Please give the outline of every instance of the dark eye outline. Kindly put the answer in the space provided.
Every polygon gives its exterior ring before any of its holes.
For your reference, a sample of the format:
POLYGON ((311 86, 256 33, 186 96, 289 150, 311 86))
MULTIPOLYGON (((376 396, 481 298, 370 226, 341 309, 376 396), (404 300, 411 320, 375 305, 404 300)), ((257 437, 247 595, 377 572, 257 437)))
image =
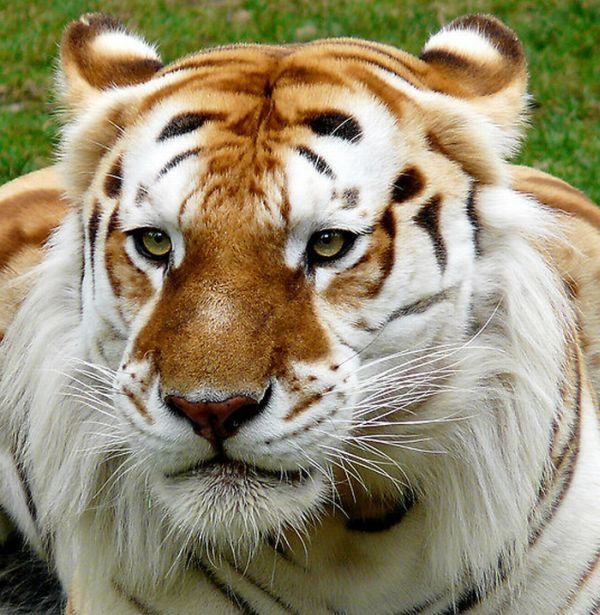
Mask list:
POLYGON ((133 237, 134 245, 138 253, 146 259, 155 263, 166 265, 170 262, 173 246, 170 236, 164 231, 162 229, 150 227, 143 227, 129 231, 128 234, 133 237), (150 232, 163 234, 169 241, 170 249, 163 255, 158 255, 154 254, 147 249, 144 243, 144 238, 145 234, 150 232))
POLYGON ((325 229, 315 232, 310 238, 306 250, 306 260, 309 268, 316 266, 327 265, 341 259, 351 250, 360 234, 342 229, 333 229, 325 229), (338 253, 330 257, 320 255, 314 251, 314 246, 319 239, 326 233, 338 233, 342 235, 344 240, 344 244, 338 253))

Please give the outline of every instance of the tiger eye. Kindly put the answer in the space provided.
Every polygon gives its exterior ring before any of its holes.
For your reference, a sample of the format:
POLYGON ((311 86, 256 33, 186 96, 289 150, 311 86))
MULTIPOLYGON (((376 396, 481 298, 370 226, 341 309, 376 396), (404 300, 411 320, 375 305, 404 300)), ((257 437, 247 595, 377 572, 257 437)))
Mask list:
POLYGON ((165 232, 158 229, 147 228, 145 229, 139 229, 133 232, 134 239, 136 248, 141 255, 149 259, 159 261, 167 261, 172 249, 172 244, 170 238, 165 232))
POLYGON ((312 245, 313 251, 319 256, 323 258, 331 258, 336 256, 342 249, 345 243, 345 238, 341 232, 337 231, 325 231, 318 234, 312 245))
POLYGON ((356 235, 350 232, 336 229, 328 229, 316 233, 312 236, 309 243, 307 256, 310 262, 318 264, 330 262, 340 258, 347 253, 354 243, 356 235))

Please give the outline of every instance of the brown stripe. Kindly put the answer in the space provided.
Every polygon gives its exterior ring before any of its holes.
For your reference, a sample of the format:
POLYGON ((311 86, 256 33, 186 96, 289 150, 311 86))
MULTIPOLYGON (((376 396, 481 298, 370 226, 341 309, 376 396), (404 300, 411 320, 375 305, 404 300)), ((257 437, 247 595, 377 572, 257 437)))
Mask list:
POLYGON ((197 130, 204 126, 207 122, 225 119, 226 115, 221 113, 201 112, 188 112, 179 114, 172 118, 162 130, 157 139, 159 142, 189 133, 197 130))
POLYGON ((296 87, 299 85, 311 85, 315 86, 322 85, 329 86, 334 85, 342 87, 346 87, 348 83, 343 74, 324 70, 312 65, 310 66, 293 66, 283 69, 277 78, 275 84, 275 88, 296 87))
POLYGON ((351 39, 332 39, 334 40, 318 41, 308 44, 307 47, 323 46, 324 47, 334 47, 357 48, 363 51, 370 51, 377 55, 388 59, 410 72, 416 79, 425 72, 425 68, 422 62, 416 58, 406 53, 399 50, 395 50, 391 47, 381 45, 374 42, 351 39))
POLYGON ((200 75, 196 73, 182 78, 174 83, 171 83, 158 89, 143 100, 139 110, 140 115, 152 110, 156 105, 166 98, 193 84, 202 80, 205 78, 205 73, 201 71, 200 75))
POLYGON ((191 157, 196 156, 202 153, 203 149, 198 147, 178 154, 171 159, 159 172, 156 178, 157 180, 185 160, 191 157))
POLYGON ((474 182, 471 186, 467 200, 466 210, 466 214, 471 224, 473 232, 473 240, 476 257, 481 255, 481 246, 480 235, 481 227, 477 210, 477 204, 476 200, 477 192, 477 184, 474 182))
POLYGON ((144 615, 161 615, 161 613, 127 592, 117 581, 113 580, 112 585, 116 593, 132 607, 144 615))
POLYGON ((147 409, 137 395, 127 388, 123 388, 124 394, 128 397, 135 407, 141 416, 150 424, 154 423, 154 417, 150 416, 147 409))
POLYGON ((434 195, 422 208, 412 221, 428 233, 433 244, 434 252, 440 269, 444 272, 447 262, 447 249, 440 229, 441 205, 442 200, 440 195, 434 195))
POLYGON ((331 136, 355 143, 361 140, 362 134, 362 130, 357 120, 351 116, 337 111, 329 111, 327 112, 320 112, 314 115, 307 117, 304 122, 309 126, 314 133, 321 136, 331 136))
MULTIPOLYGON (((560 610, 561 613, 566 612, 568 608, 574 605, 578 596, 586 587, 588 583, 600 570, 600 548, 595 551, 595 552, 592 558, 588 563, 583 574, 579 579, 567 602, 560 610)), ((595 601, 592 605, 592 609, 596 603, 595 601)), ((593 611, 589 611, 590 614, 593 614, 593 611)))
POLYGON ((383 79, 363 65, 356 64, 346 70, 351 79, 354 79, 365 86, 386 105, 389 111, 399 118, 403 115, 404 110, 402 105, 408 103, 414 106, 415 102, 398 89, 393 87, 383 79))
POLYGON ((112 212, 108 222, 107 231, 107 240, 115 231, 119 230, 119 219, 118 221, 119 204, 117 203, 112 212))
POLYGON ((194 70, 224 66, 234 69, 234 65, 240 66, 259 66, 255 54, 260 54, 260 61, 279 59, 291 54, 298 46, 294 44, 274 46, 266 46, 259 44, 246 44, 234 43, 204 50, 195 53, 193 57, 170 65, 160 72, 159 77, 183 70, 194 70))
POLYGON ((335 177, 334 173, 330 166, 324 159, 309 148, 304 146, 300 146, 295 149, 299 154, 311 163, 318 172, 331 178, 335 177))
POLYGON ((97 200, 95 201, 93 207, 92 212, 89 218, 87 225, 90 254, 90 263, 93 273, 94 267, 95 250, 100 218, 100 206, 97 200))
POLYGON ((121 192, 122 182, 122 156, 119 156, 112 165, 110 170, 104 181, 104 190, 106 195, 110 198, 117 198, 121 192))
POLYGON ((382 324, 375 328, 369 327, 363 328, 367 331, 373 333, 378 331, 391 322, 396 319, 406 316, 423 313, 424 312, 434 305, 441 303, 449 299, 450 295, 454 288, 450 288, 442 291, 431 296, 420 299, 408 305, 398 308, 391 313, 382 324))
POLYGON ((421 193, 424 187, 424 181, 422 173, 416 167, 412 166, 403 170, 397 178, 392 186, 392 193, 391 197, 394 202, 399 204, 414 198, 421 193))
POLYGON ((384 231, 388 239, 387 245, 381 253, 379 260, 380 272, 379 280, 374 284, 369 286, 366 293, 367 297, 372 298, 378 295, 381 291, 392 270, 395 263, 395 249, 396 227, 396 222, 393 208, 394 204, 392 203, 386 209, 379 224, 380 228, 384 231))
POLYGON ((323 391, 315 393, 307 397, 302 400, 291 409, 285 417, 284 420, 289 421, 295 418, 304 412, 313 405, 322 399, 323 396, 331 392, 334 388, 334 386, 330 386, 323 391))
POLYGON ((576 348, 577 381, 575 401, 576 405, 574 410, 576 419, 564 450, 559 454, 550 483, 541 485, 536 508, 546 503, 545 501, 552 487, 556 485, 557 481, 561 481, 559 491, 548 505, 548 509, 542 518, 539 524, 530 534, 529 547, 533 547, 554 517, 569 489, 573 478, 579 453, 581 429, 581 404, 582 400, 581 369, 580 357, 576 348))

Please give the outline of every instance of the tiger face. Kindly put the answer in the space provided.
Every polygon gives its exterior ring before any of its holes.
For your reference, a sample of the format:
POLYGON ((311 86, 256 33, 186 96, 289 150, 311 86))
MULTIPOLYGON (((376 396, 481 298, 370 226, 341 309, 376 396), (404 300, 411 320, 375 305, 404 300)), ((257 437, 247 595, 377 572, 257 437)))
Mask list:
POLYGON ((384 439, 410 437, 415 412, 436 387, 430 350, 463 339, 470 325, 469 299, 478 240, 477 193, 503 181, 503 157, 510 152, 522 113, 525 72, 521 49, 513 34, 493 18, 475 16, 458 20, 430 40, 420 59, 384 46, 347 39, 288 46, 232 46, 199 53, 164 67, 151 47, 106 16, 86 16, 67 30, 61 47, 61 87, 70 115, 62 146, 64 176, 71 201, 77 205, 84 250, 81 296, 87 358, 110 375, 114 429, 122 436, 147 483, 150 503, 163 509, 174 527, 214 545, 256 541, 290 527, 298 529, 337 498, 393 498, 406 487, 414 453, 384 439), (399 378, 397 368, 413 377, 409 391, 399 378))

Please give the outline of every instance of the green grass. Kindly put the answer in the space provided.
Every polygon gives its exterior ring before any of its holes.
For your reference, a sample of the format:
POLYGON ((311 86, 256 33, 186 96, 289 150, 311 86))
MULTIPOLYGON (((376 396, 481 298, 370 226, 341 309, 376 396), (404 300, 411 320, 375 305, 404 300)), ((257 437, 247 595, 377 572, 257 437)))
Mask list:
POLYGON ((61 32, 66 23, 85 12, 100 10, 113 14, 160 46, 164 59, 169 60, 203 47, 234 41, 284 42, 330 36, 355 36, 378 40, 418 53, 428 35, 458 15, 470 12, 487 12, 495 14, 516 30, 526 48, 531 74, 530 88, 538 105, 532 115, 532 125, 519 162, 532 165, 562 177, 600 201, 600 187, 595 180, 595 168, 600 161, 600 143, 596 135, 600 115, 599 64, 595 56, 600 35, 600 3, 596 0, 447 0, 443 1, 395 0, 290 0, 271 2, 264 0, 93 0, 56 0, 52 3, 43 0, 0 0, 0 183, 41 167, 51 161, 59 126, 52 112, 51 96, 53 68, 61 32))

